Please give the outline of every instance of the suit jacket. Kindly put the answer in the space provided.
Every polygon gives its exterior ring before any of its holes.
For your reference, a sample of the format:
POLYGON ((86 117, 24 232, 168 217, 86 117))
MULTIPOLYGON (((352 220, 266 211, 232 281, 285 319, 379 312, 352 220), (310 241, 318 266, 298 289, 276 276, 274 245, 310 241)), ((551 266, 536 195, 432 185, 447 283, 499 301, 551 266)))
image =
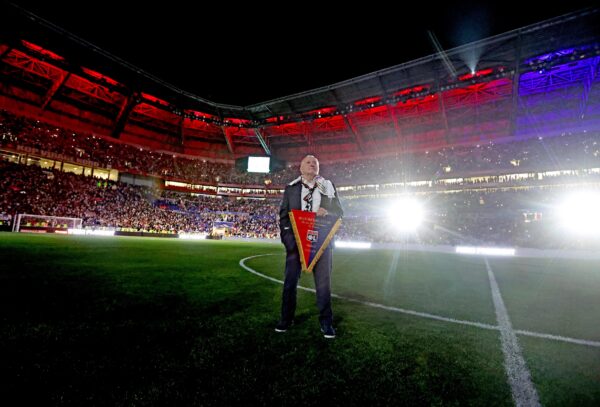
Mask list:
MULTIPOLYGON (((287 185, 285 189, 283 199, 280 208, 280 237, 288 252, 292 251, 296 246, 295 240, 289 216, 289 212, 293 209, 301 210, 301 199, 302 183, 299 182, 292 185, 287 185)), ((335 193, 334 198, 330 198, 325 195, 321 195, 321 200, 320 207, 324 208, 331 214, 341 217, 343 216, 343 210, 341 206, 335 185, 333 185, 335 193)))

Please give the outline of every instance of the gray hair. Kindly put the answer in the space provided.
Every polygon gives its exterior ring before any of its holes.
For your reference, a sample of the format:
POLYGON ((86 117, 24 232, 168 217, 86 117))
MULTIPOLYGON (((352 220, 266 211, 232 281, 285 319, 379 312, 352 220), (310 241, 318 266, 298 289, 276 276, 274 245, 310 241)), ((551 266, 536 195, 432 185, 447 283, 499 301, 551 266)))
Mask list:
POLYGON ((312 154, 307 154, 301 159, 301 163, 305 159, 309 157, 310 157, 314 158, 318 163, 319 161, 319 159, 315 156, 312 154))

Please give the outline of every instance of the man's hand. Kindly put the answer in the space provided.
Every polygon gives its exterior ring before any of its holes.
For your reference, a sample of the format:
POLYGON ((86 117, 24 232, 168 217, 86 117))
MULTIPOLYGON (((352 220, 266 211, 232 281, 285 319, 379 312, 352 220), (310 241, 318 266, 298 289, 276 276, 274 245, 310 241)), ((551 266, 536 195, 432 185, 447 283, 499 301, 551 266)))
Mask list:
POLYGON ((328 211, 325 209, 321 207, 320 207, 317 212, 316 215, 319 216, 324 216, 328 214, 328 211))

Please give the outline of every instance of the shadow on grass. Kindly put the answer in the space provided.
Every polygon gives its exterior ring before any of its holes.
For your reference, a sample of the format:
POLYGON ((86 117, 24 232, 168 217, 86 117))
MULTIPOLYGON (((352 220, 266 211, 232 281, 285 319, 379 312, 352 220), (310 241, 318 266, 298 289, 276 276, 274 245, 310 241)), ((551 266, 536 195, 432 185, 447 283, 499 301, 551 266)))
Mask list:
POLYGON ((214 336, 219 331, 218 324, 223 315, 232 315, 244 311, 246 304, 231 298, 193 305, 183 294, 161 293, 149 296, 128 295, 117 290, 111 281, 87 276, 56 274, 26 273, 17 278, 13 278, 0 288, 0 316, 3 321, 0 336, 2 367, 8 380, 3 383, 3 398, 51 404, 70 404, 77 405, 149 403, 154 404, 191 403, 198 402, 198 389, 188 388, 189 380, 197 370, 190 357, 199 338, 214 336))
POLYGON ((312 303, 309 311, 299 309, 296 326, 283 336, 273 332, 274 314, 261 313, 257 304, 272 301, 272 294, 248 293, 232 289, 218 293, 204 292, 192 299, 181 293, 161 289, 160 285, 138 288, 135 293, 125 291, 111 279, 75 272, 58 272, 48 273, 27 271, 3 277, 0 287, 0 355, 4 377, 9 378, 3 384, 0 397, 43 405, 228 405, 254 404, 351 405, 376 404, 439 405, 477 404, 489 400, 473 384, 474 371, 451 353, 440 353, 414 342, 405 343, 388 332, 371 342, 368 331, 349 334, 344 315, 334 317, 340 336, 332 341, 324 339, 318 329, 317 311, 312 303))

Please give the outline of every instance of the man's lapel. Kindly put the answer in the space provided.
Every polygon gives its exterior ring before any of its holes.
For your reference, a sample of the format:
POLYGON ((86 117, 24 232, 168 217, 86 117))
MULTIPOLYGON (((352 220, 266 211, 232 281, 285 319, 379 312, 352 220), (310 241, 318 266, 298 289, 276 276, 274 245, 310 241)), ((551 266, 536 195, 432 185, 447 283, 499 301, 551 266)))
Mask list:
POLYGON ((299 183, 294 185, 293 186, 290 191, 290 209, 295 209, 299 210, 302 209, 301 202, 301 197, 302 185, 303 184, 299 183))

